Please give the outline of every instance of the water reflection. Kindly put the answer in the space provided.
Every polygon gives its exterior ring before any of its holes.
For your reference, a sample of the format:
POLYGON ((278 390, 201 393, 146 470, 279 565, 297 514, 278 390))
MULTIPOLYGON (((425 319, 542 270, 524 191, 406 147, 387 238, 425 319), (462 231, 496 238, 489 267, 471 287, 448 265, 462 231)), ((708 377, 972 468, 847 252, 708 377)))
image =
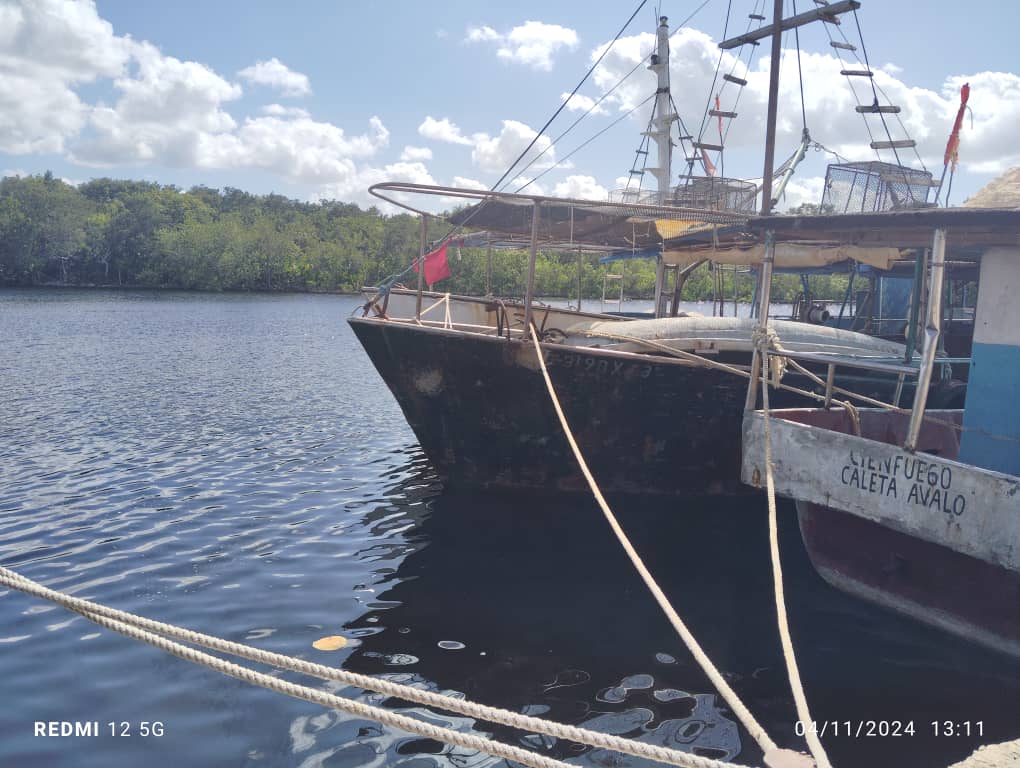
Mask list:
MULTIPOLYGON (((620 550, 597 509, 585 500, 518 499, 447 493, 427 500, 428 511, 402 538, 402 558, 392 572, 380 572, 372 602, 343 631, 361 640, 343 663, 348 670, 391 677, 399 668, 417 685, 454 692, 480 702, 721 759, 760 763, 761 753, 720 700, 672 631, 620 550)), ((935 717, 980 717, 1003 733, 1015 728, 1007 702, 1020 691, 1018 671, 941 635, 833 592, 813 574, 800 548, 795 522, 786 508, 781 534, 793 631, 815 716, 830 719, 915 718, 919 732, 915 739, 895 745, 834 742, 829 749, 846 764, 894 765, 926 744, 936 755, 965 754, 968 746, 936 746, 924 730, 935 717)), ((617 505, 622 523, 686 621, 728 679, 779 743, 801 748, 776 633, 763 510, 752 505, 711 500, 665 505, 617 505)), ((481 731, 570 762, 588 765, 643 765, 642 761, 453 716, 432 714, 455 728, 481 731)), ((368 739, 381 763, 444 765, 489 764, 484 757, 421 744, 415 737, 383 729, 368 739)), ((314 755, 337 754, 334 737, 319 737, 303 729, 303 738, 315 738, 314 755)))

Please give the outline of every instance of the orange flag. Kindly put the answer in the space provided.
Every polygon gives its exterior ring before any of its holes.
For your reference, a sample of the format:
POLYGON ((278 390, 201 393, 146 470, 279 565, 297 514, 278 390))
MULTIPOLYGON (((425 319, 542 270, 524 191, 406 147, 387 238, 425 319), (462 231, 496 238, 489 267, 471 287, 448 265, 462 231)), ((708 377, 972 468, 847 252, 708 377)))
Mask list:
POLYGON ((948 165, 951 161, 955 170, 958 159, 958 153, 960 138, 960 132, 964 115, 969 97, 969 83, 965 83, 961 89, 961 102, 947 146, 944 157, 944 165, 948 165))

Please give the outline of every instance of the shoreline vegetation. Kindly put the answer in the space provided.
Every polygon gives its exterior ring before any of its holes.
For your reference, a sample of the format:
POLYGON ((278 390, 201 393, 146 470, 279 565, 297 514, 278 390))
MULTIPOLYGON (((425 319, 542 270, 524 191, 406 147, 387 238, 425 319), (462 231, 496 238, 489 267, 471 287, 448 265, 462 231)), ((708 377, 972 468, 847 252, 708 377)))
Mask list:
MULTIPOLYGON (((375 209, 336 201, 302 202, 274 194, 254 195, 235 188, 192 187, 188 190, 152 182, 98 178, 74 187, 48 173, 33 176, 0 179, 0 286, 161 289, 225 292, 296 292, 357 294, 362 286, 374 285, 407 269, 419 250, 419 219, 409 214, 386 215, 375 209)), ((655 267, 652 259, 601 263, 591 255, 584 260, 581 279, 584 299, 618 298, 621 282, 626 298, 650 298, 654 287, 655 267), (607 272, 623 277, 606 282, 607 272)), ((485 248, 450 248, 450 276, 435 289, 468 296, 485 294, 485 248)), ((737 301, 751 301, 753 276, 724 270, 717 276, 704 267, 692 274, 682 294, 685 301, 711 301, 716 291, 732 302, 735 278, 737 301)), ((541 252, 536 267, 537 286, 542 295, 576 298, 578 275, 576 255, 541 252)), ((523 296, 528 252, 522 250, 493 252, 492 290, 497 296, 523 296)), ((812 276, 812 291, 818 299, 840 300, 846 287, 846 276, 812 276)), ((798 275, 778 275, 772 292, 775 301, 792 301, 801 289, 798 275)), ((449 225, 432 219, 428 235, 433 242, 445 235, 449 225)), ((417 281, 412 272, 405 282, 411 288, 417 281)))

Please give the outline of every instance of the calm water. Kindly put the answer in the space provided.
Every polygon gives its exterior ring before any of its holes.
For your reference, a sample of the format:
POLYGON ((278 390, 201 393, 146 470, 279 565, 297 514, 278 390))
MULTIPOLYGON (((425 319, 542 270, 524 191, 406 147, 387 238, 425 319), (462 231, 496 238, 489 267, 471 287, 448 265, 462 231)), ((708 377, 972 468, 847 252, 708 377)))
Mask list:
MULTIPOLYGON (((0 290, 0 562, 50 586, 144 615, 277 651, 466 695, 475 700, 751 764, 761 755, 720 704, 634 575, 593 504, 444 494, 392 400, 343 320, 357 304, 355 298, 0 290), (341 652, 316 652, 311 642, 336 633, 351 640, 341 652)), ((487 766, 497 762, 247 686, 130 641, 17 592, 0 592, 0 765, 93 766, 487 766), (100 721, 100 737, 33 737, 34 721, 100 721), (106 723, 127 721, 134 735, 113 738, 106 723), (162 723, 162 737, 137 735, 142 721, 162 723)), ((812 575, 788 518, 782 534, 790 611, 809 700, 817 719, 913 719, 915 737, 826 740, 837 766, 945 766, 983 742, 1020 738, 1020 667, 836 594, 812 575), (930 736, 933 719, 983 721, 984 739, 930 736)), ((798 746, 775 630, 761 502, 716 502, 618 508, 636 544, 703 644, 777 741, 798 746)), ((583 765, 639 765, 434 712, 427 717, 466 730, 481 730, 583 765)))

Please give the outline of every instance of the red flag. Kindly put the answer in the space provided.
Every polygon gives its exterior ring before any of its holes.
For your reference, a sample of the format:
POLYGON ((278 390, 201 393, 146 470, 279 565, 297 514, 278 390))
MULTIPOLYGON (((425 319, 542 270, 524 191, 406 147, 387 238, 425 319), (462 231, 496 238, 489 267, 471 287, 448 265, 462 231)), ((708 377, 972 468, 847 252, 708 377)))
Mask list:
MULTIPOLYGON (((442 244, 439 248, 427 254, 424 258, 424 277, 427 284, 431 285, 450 276, 451 274, 447 260, 447 253, 448 241, 442 244)), ((418 266, 415 265, 414 271, 418 272, 418 266)))
POLYGON ((960 139, 960 132, 964 115, 969 97, 969 83, 965 83, 961 89, 961 102, 947 146, 944 157, 944 165, 948 165, 951 161, 955 169, 957 162, 957 157, 960 139))
MULTIPOLYGON (((721 114, 717 116, 718 124, 718 131, 721 140, 723 137, 723 119, 721 114)), ((721 106, 720 97, 718 93, 715 98, 715 106, 717 112, 721 112, 721 106)))
POLYGON ((702 149, 702 160, 707 176, 714 177, 716 173, 716 169, 714 165, 708 156, 706 151, 702 149))

